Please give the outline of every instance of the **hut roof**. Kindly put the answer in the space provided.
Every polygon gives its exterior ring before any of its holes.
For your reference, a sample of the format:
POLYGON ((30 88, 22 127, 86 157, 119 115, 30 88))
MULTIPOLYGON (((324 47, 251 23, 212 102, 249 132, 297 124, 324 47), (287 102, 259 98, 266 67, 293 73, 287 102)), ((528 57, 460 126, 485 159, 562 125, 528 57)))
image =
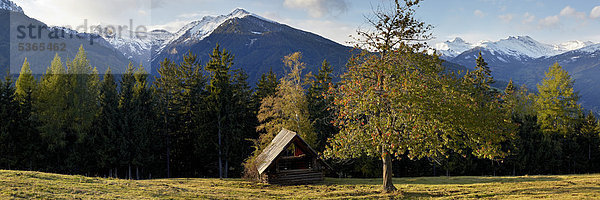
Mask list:
POLYGON ((283 128, 275 137, 272 141, 261 153, 256 159, 257 166, 259 174, 262 174, 276 159, 289 145, 294 139, 294 138, 298 138, 298 141, 302 143, 306 146, 309 152, 304 153, 310 153, 318 157, 318 153, 307 144, 299 135, 292 131, 283 128))

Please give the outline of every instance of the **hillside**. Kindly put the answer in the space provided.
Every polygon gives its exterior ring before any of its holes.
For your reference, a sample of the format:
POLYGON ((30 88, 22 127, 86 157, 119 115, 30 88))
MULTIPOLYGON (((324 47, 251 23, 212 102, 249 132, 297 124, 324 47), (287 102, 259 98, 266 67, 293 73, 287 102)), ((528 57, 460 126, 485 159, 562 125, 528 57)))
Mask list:
POLYGON ((390 194, 379 193, 381 179, 344 179, 328 178, 324 183, 312 185, 286 186, 271 185, 250 182, 238 179, 167 179, 145 180, 136 181, 78 176, 61 175, 36 172, 14 171, 0 170, 0 199, 16 198, 57 199, 86 199, 90 198, 109 199, 291 199, 304 199, 379 198, 440 199, 448 199, 465 198, 469 199, 490 198, 504 199, 525 198, 576 199, 589 199, 600 198, 600 174, 586 175, 536 176, 506 177, 439 177, 397 178, 393 180, 401 192, 390 194))

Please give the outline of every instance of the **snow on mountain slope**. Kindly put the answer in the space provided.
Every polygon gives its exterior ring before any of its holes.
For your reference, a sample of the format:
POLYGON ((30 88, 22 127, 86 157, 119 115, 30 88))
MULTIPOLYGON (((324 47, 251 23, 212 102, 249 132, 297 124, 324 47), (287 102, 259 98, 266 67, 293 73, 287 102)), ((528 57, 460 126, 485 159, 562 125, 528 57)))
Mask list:
POLYGON ((575 50, 576 51, 589 53, 593 53, 599 51, 600 51, 600 43, 596 44, 589 45, 585 47, 575 50))
POLYGON ((506 39, 503 39, 496 42, 486 42, 480 45, 480 46, 489 50, 492 54, 499 53, 506 55, 517 57, 526 56, 533 58, 538 58, 546 56, 551 56, 556 55, 561 53, 561 51, 555 50, 552 45, 544 44, 537 41, 528 36, 521 36, 515 37, 511 36, 506 39))
POLYGON ((202 40, 208 36, 225 21, 235 18, 243 18, 247 16, 253 16, 272 23, 277 23, 249 12, 241 8, 237 8, 228 15, 212 16, 205 16, 200 20, 191 22, 183 27, 174 34, 164 30, 153 30, 146 34, 146 37, 136 37, 135 32, 132 37, 128 31, 123 32, 122 35, 103 35, 103 38, 130 59, 146 62, 152 60, 151 56, 158 54, 168 45, 187 44, 202 40))
POLYGON ((561 51, 561 52, 565 52, 579 49, 592 45, 594 45, 594 43, 590 41, 585 42, 579 41, 569 41, 556 45, 555 44, 555 49, 561 51))
POLYGON ((520 36, 514 37, 512 36, 495 42, 489 41, 481 41, 475 44, 468 43, 460 38, 457 38, 451 41, 447 41, 443 43, 437 43, 435 49, 442 54, 442 57, 453 58, 468 50, 476 47, 480 47, 490 51, 493 54, 501 54, 513 57, 518 59, 522 56, 526 56, 532 58, 548 57, 583 48, 594 44, 591 42, 571 41, 562 43, 560 44, 552 45, 541 43, 528 36, 520 36))
POLYGON ((0 0, 0 10, 6 10, 16 12, 23 13, 23 12, 22 8, 10 0, 0 0))
POLYGON ((451 41, 447 41, 442 43, 437 43, 435 47, 435 48, 439 54, 440 52, 443 57, 451 57, 449 58, 455 57, 463 52, 468 50, 474 47, 475 46, 471 44, 466 42, 461 38, 457 37, 451 41))
POLYGON ((122 35, 116 34, 106 34, 102 36, 114 47, 124 54, 128 59, 132 59, 139 62, 149 62, 151 58, 152 53, 154 53, 163 46, 166 41, 173 37, 173 34, 165 30, 154 30, 147 33, 134 33, 132 36, 128 31, 124 31, 122 35))
MULTIPOLYGON (((224 22, 230 19, 237 18, 243 18, 250 15, 264 19, 245 10, 240 8, 237 8, 231 13, 227 15, 213 16, 205 16, 200 20, 191 22, 179 30, 169 41, 165 42, 165 44, 178 43, 185 43, 194 40, 201 40, 208 36, 220 25, 224 22)), ((271 22, 273 21, 267 20, 271 22)))

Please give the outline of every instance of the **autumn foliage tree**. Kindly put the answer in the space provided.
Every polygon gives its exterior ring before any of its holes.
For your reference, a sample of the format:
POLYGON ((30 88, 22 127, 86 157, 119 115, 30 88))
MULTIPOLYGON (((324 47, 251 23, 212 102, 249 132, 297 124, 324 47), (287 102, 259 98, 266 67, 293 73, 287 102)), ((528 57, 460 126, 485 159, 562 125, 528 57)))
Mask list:
POLYGON ((325 153, 327 157, 342 159, 354 158, 366 155, 381 157, 383 161, 383 191, 388 192, 396 190, 392 182, 392 157, 400 159, 402 154, 412 158, 447 156, 447 148, 462 154, 471 153, 478 157, 489 158, 503 155, 500 144, 513 131, 510 123, 497 104, 480 102, 480 98, 472 98, 473 87, 453 74, 443 73, 441 62, 437 57, 427 55, 424 41, 430 38, 428 32, 432 27, 413 18, 419 1, 406 0, 402 3, 396 0, 391 12, 377 11, 374 19, 370 21, 375 31, 359 31, 360 39, 357 47, 375 52, 364 52, 351 58, 337 88, 329 91, 335 95, 334 100, 337 117, 334 122, 341 130, 331 139, 325 153))

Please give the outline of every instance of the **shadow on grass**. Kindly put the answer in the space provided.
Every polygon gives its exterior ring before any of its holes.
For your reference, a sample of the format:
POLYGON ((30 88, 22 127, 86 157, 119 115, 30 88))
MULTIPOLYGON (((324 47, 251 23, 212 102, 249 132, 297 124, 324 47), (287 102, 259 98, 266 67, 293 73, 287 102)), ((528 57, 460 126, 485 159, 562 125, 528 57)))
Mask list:
POLYGON ((503 198, 502 196, 508 197, 514 195, 524 195, 528 196, 535 195, 543 196, 558 195, 562 195, 567 194, 574 195, 578 193, 585 194, 592 194, 600 190, 600 186, 596 187, 584 186, 580 187, 574 186, 576 187, 566 187, 563 185, 554 186, 545 188, 528 188, 516 189, 509 191, 501 193, 496 193, 495 196, 503 198))
MULTIPOLYGON (((475 176, 460 176, 458 177, 416 177, 398 178, 394 178, 393 181, 396 184, 412 184, 435 185, 450 185, 469 184, 492 183, 510 183, 527 182, 550 181, 558 181, 563 180, 559 177, 541 176, 527 176, 505 177, 497 177, 475 176)), ((320 184, 329 185, 343 184, 350 185, 382 185, 382 178, 368 179, 360 179, 354 178, 350 179, 342 178, 326 178, 324 182, 320 184)))

